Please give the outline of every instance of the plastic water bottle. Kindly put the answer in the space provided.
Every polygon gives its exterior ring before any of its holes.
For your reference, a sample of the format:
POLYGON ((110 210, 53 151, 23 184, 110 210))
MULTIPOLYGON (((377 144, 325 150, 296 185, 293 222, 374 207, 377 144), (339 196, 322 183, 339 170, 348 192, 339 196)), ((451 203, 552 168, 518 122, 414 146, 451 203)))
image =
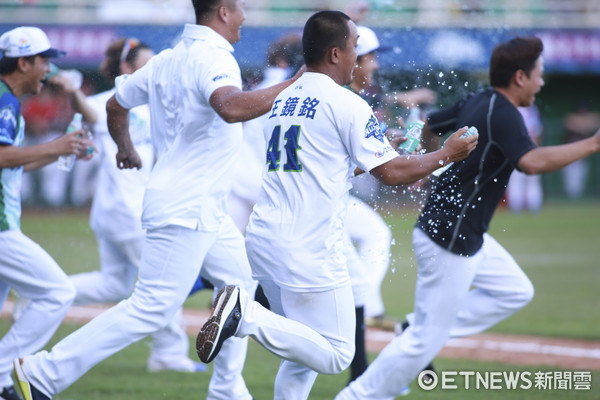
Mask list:
MULTIPOLYGON (((72 170, 74 163, 76 159, 76 154, 66 154, 58 157, 57 166, 59 169, 67 172, 72 170)), ((70 133, 74 131, 82 129, 82 113, 75 113, 73 119, 70 123, 67 129, 66 133, 70 133)))
POLYGON ((45 76, 44 81, 45 82, 46 82, 51 78, 59 74, 60 72, 60 71, 59 67, 52 63, 50 63, 49 66, 50 68, 50 72, 45 76))
POLYGON ((414 152, 420 144, 421 134, 424 124, 420 117, 421 112, 418 107, 412 107, 407 118, 406 125, 406 134, 407 140, 399 145, 398 149, 403 151, 405 153, 410 154, 414 152))
MULTIPOLYGON (((443 173, 449 168, 453 165, 453 162, 450 163, 432 172, 432 175, 436 176, 436 177, 441 175, 443 173)), ((479 132, 475 126, 472 126, 468 128, 467 132, 466 132, 462 135, 459 137, 463 138, 474 135, 475 134, 479 132)))

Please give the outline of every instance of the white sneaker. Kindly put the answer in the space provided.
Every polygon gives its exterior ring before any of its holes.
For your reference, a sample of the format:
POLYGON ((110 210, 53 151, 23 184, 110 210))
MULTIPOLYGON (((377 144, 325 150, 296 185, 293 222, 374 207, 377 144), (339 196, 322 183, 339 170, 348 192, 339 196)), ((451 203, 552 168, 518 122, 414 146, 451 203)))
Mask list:
POLYGON ((179 357, 174 359, 166 360, 160 360, 149 358, 147 364, 147 368, 149 372, 169 371, 184 372, 188 373, 199 372, 204 372, 208 369, 206 365, 202 363, 194 361, 187 357, 179 357))

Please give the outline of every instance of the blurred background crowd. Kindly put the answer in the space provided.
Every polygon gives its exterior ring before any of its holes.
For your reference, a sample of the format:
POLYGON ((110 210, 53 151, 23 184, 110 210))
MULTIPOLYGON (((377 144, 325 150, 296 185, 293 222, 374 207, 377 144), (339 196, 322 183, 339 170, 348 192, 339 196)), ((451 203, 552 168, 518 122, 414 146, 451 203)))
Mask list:
MULTIPOLYGON (((437 94, 434 104, 419 104, 425 111, 450 104, 467 92, 487 84, 487 65, 492 48, 499 41, 516 34, 539 36, 544 41, 545 74, 546 86, 537 98, 534 108, 521 111, 534 139, 541 144, 560 144, 592 135, 600 126, 600 5, 597 0, 373 0, 355 1, 329 0, 255 0, 246 2, 247 18, 242 31, 242 40, 233 47, 249 90, 264 79, 268 47, 282 36, 299 31, 310 14, 319 9, 341 9, 362 25, 373 28, 386 51, 380 51, 374 85, 386 93, 426 87, 437 94)), ((67 56, 57 61, 57 67, 73 88, 89 96, 111 87, 99 71, 107 47, 118 37, 134 37, 147 44, 156 52, 172 46, 180 35, 182 23, 194 21, 190 0, 1 0, 0 5, 0 33, 21 25, 37 25, 46 32, 55 47, 67 50, 67 56)), ((538 212, 544 201, 587 201, 600 199, 600 157, 596 155, 559 171, 526 182, 515 177, 508 190, 507 201, 512 210, 538 212)), ((24 176, 23 201, 25 205, 60 207, 88 206, 94 193, 97 164, 93 162, 78 162, 70 173, 58 170, 54 164, 24 176)), ((64 133, 73 116, 72 93, 64 87, 46 85, 40 95, 28 99, 22 104, 29 144, 46 141, 64 133)), ((366 200, 381 202, 402 196, 407 203, 415 198, 407 190, 402 193, 387 191, 366 200)), ((389 111, 392 116, 407 116, 409 108, 404 104, 395 104, 389 111)))

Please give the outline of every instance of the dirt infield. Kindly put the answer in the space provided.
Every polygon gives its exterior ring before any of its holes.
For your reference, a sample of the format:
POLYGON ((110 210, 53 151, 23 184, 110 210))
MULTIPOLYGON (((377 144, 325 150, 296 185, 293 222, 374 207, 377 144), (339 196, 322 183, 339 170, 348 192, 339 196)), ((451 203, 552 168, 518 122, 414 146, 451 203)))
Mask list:
MULTIPOLYGON (((591 341, 518 335, 485 333, 449 341, 438 356, 444 358, 458 358, 473 359, 519 365, 548 365, 567 369, 584 370, 600 370, 600 341, 591 341)), ((394 337, 394 333, 377 330, 367 330, 367 344, 369 351, 378 352, 394 337)))
MULTIPOLYGON (((450 340, 437 357, 448 358, 460 358, 493 361, 510 364, 523 365, 545 365, 577 370, 600 370, 600 341, 592 341, 516 335, 486 333, 450 340)), ((77 306, 71 308, 65 318, 65 322, 84 323, 103 311, 107 306, 101 306, 81 307, 77 306)), ((396 335, 392 332, 368 328, 366 336, 367 340, 367 349, 371 352, 378 352, 396 335)), ((184 320, 188 334, 195 335, 206 320, 209 313, 205 310, 193 310, 185 309, 184 314, 184 320)), ((5 318, 10 318, 13 304, 10 300, 4 304, 0 317, 5 318)))

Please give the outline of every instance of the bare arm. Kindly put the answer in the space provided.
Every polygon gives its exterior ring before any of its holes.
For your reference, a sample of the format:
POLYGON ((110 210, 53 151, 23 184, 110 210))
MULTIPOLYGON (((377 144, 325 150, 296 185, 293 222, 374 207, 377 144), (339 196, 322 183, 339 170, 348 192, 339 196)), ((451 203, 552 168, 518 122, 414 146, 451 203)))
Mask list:
POLYGON ((218 89, 213 92, 210 98, 210 103, 213 109, 228 123, 241 122, 253 119, 268 112, 271 108, 275 99, 280 92, 289 86, 299 78, 306 68, 303 67, 291 78, 279 84, 263 89, 245 92, 234 86, 226 86, 218 89))
POLYGON ((399 92, 392 92, 386 95, 385 99, 388 104, 397 104, 410 107, 415 105, 422 104, 431 104, 435 103, 436 99, 436 94, 433 90, 426 88, 418 88, 407 91, 399 92))
POLYGON ((528 152, 519 159, 518 166, 521 171, 527 174, 538 174, 552 172, 562 168, 567 165, 575 161, 586 157, 600 151, 600 129, 592 137, 575 142, 567 144, 552 146, 546 146, 538 147, 528 152))
POLYGON ((62 136, 50 142, 37 145, 24 147, 7 145, 0 145, 0 168, 10 168, 23 166, 25 171, 33 170, 44 166, 56 161, 59 156, 65 154, 76 154, 79 156, 85 154, 85 150, 91 145, 90 141, 79 136, 83 135, 84 131, 78 130, 62 136))
POLYGON ((49 82, 70 95, 72 101, 73 107, 75 111, 81 113, 84 121, 90 124, 94 124, 97 122, 98 118, 96 111, 88 105, 85 94, 79 89, 74 87, 73 82, 65 76, 59 74, 50 78, 49 82))
POLYGON ((110 135, 117 145, 118 149, 116 156, 117 167, 121 169, 130 169, 135 168, 139 169, 143 166, 141 160, 131 140, 129 129, 129 110, 121 106, 117 101, 114 94, 107 102, 106 108, 107 110, 107 123, 110 135))
POLYGON ((427 120, 425 120, 425 125, 422 130, 421 141, 421 145, 424 150, 428 153, 433 152, 439 149, 441 141, 441 137, 430 130, 428 124, 427 120))
POLYGON ((478 134, 464 138, 459 137, 466 132, 467 127, 463 127, 450 136, 443 148, 433 152, 420 155, 402 155, 377 167, 369 172, 384 184, 392 186, 403 184, 411 184, 427 176, 432 172, 444 165, 453 162, 459 161, 467 157, 477 144, 478 134))

